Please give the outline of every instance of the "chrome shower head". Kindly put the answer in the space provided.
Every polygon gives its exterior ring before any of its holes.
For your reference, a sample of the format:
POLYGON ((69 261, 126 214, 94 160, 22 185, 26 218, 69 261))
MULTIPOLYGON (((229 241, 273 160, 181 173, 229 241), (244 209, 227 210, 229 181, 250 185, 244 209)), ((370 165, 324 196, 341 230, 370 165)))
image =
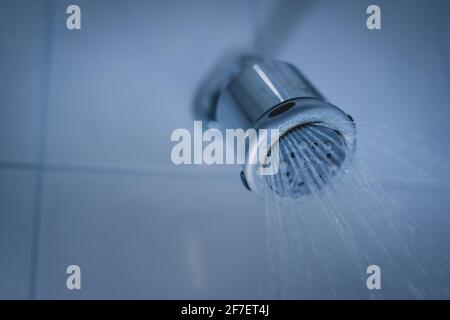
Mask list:
MULTIPOLYGON (((221 80, 209 81, 202 89, 197 97, 197 101, 206 112, 209 119, 218 122, 220 128, 267 129, 276 129, 279 133, 279 171, 272 176, 259 175, 259 168, 264 165, 264 161, 249 161, 259 153, 254 150, 258 145, 248 145, 246 152, 248 158, 241 174, 242 181, 246 187, 262 196, 268 187, 280 197, 297 198, 325 185, 351 162, 356 144, 356 129, 353 119, 337 107, 329 103, 309 81, 292 65, 281 61, 268 60, 253 56, 245 56, 235 60, 234 64, 228 64, 228 72, 221 75, 221 80)), ((270 157, 270 148, 266 157, 270 157)))

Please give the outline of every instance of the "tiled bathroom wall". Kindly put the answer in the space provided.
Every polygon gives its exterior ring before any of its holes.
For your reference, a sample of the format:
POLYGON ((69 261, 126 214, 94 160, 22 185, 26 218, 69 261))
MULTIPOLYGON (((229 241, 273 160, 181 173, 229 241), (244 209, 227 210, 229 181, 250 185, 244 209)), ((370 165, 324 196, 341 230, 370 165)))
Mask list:
MULTIPOLYGON (((192 100, 199 83, 225 52, 248 47, 265 7, 259 1, 75 1, 82 8, 82 31, 66 30, 66 7, 74 1, 0 1, 0 298, 260 298, 267 270, 267 257, 264 202, 241 185, 238 168, 212 167, 176 167, 170 161, 170 134, 176 128, 193 126, 192 100), (83 290, 67 291, 65 268, 71 264, 79 264, 83 273, 83 290)), ((367 1, 319 1, 311 2, 285 33, 286 41, 277 48, 278 57, 296 64, 334 104, 339 105, 361 123, 383 123, 403 133, 415 132, 439 143, 449 136, 450 101, 449 36, 450 7, 446 1, 377 1, 383 9, 383 30, 371 33, 365 26, 367 1)), ((403 198, 407 190, 387 172, 381 172, 379 177, 393 198, 403 198)), ((423 218, 423 209, 412 196, 409 201, 411 215, 423 218)), ((429 189, 436 196, 442 208, 448 208, 450 204, 444 195, 429 189)), ((443 158, 450 156, 449 144, 440 150, 443 158)), ((444 229, 437 232, 446 241, 444 229)), ((417 186, 426 189, 426 185, 416 181, 417 186)))

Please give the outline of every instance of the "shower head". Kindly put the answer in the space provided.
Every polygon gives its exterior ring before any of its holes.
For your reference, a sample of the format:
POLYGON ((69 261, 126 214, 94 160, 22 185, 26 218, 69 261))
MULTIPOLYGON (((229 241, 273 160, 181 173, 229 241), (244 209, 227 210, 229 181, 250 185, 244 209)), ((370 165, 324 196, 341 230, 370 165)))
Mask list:
MULTIPOLYGON (((255 160, 257 144, 248 144, 246 152, 247 160, 241 173, 241 178, 245 186, 259 195, 263 195, 267 187, 281 197, 296 198, 321 188, 328 183, 351 162, 356 144, 356 129, 353 119, 337 107, 329 103, 309 81, 292 65, 281 61, 268 60, 253 56, 246 56, 235 60, 235 64, 229 64, 227 73, 221 75, 222 81, 210 81, 209 85, 216 83, 215 87, 204 87, 197 98, 197 102, 202 101, 209 119, 218 123, 220 128, 226 129, 231 128, 278 130, 279 169, 276 174, 265 176, 261 175, 259 170, 264 164, 264 159, 255 160)), ((270 158, 270 147, 266 156, 270 158)))

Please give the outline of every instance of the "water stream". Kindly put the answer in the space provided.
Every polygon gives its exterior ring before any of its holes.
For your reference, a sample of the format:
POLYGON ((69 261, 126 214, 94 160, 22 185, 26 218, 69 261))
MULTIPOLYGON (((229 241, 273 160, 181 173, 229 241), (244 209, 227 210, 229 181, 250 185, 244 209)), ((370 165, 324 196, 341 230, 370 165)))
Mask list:
POLYGON ((358 145, 351 166, 340 168, 333 159, 339 158, 338 137, 331 137, 322 131, 312 128, 288 136, 280 143, 281 167, 280 174, 267 177, 265 198, 268 235, 270 277, 266 287, 274 298, 349 298, 353 299, 382 298, 450 298, 450 222, 448 209, 450 205, 448 179, 448 165, 426 147, 429 143, 419 142, 408 136, 404 141, 400 135, 383 127, 364 124, 358 126, 358 145), (369 290, 366 284, 368 276, 366 270, 369 265, 378 265, 381 270, 381 290, 369 290), (284 195, 291 194, 285 190, 300 185, 304 194, 295 199, 284 195))

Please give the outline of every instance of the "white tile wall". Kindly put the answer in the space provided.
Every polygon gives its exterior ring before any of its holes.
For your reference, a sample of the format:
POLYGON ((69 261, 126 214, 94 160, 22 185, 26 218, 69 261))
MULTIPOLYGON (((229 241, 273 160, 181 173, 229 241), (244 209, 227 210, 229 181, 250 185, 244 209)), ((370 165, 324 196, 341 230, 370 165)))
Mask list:
POLYGON ((28 170, 0 169, 0 193, 1 197, 0 206, 0 299, 26 299, 30 297, 30 285, 32 250, 32 232, 33 228, 35 176, 34 172, 28 170))
MULTIPOLYGON (((179 168, 171 166, 169 135, 174 128, 191 126, 191 104, 196 86, 223 51, 244 46, 251 38, 256 18, 257 3, 237 1, 200 1, 188 2, 134 1, 132 5, 110 1, 77 1, 82 9, 82 31, 65 30, 65 8, 71 1, 52 1, 54 23, 50 34, 45 34, 45 2, 10 1, 0 3, 0 74, 2 78, 0 116, 0 160, 10 164, 16 160, 37 161, 41 110, 48 109, 45 161, 51 164, 43 176, 41 208, 34 208, 35 170, 0 169, 0 298, 29 297, 33 217, 42 217, 37 256, 36 298, 257 298, 266 272, 266 256, 263 202, 243 189, 235 168, 179 168), (71 263, 80 265, 83 273, 83 290, 74 293, 65 289, 65 267, 71 263), (45 49, 51 56, 49 68, 42 70, 45 49), (49 92, 42 84, 49 71, 49 92), (44 48, 50 35, 52 47, 44 48)), ((353 115, 358 122, 386 123, 403 133, 418 132, 440 140, 449 134, 449 86, 442 50, 446 36, 436 32, 434 15, 448 17, 443 10, 434 11, 427 1, 383 1, 383 32, 371 33, 364 29, 366 1, 314 1, 289 34, 279 56, 300 67, 329 99, 353 115)), ((429 207, 408 192, 401 183, 390 183, 390 193, 431 234, 436 216, 430 218, 424 214, 429 207)), ((427 198, 442 209, 449 208, 446 194, 437 192, 427 198)), ((443 243, 450 241, 444 230, 438 229, 435 235, 443 243)), ((450 154, 449 147, 445 146, 440 149, 444 158, 450 154)))

